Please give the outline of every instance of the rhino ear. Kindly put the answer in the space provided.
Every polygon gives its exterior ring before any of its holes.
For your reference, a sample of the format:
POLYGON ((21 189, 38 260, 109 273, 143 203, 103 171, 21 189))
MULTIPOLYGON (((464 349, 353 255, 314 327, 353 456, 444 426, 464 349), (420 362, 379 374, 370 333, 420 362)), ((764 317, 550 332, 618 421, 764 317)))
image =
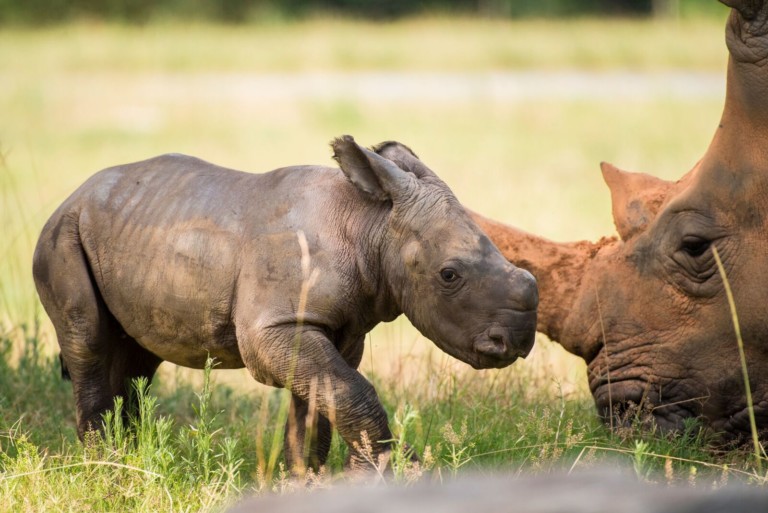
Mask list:
POLYGON ((625 241, 644 230, 651 221, 655 218, 669 191, 675 183, 667 181, 642 173, 635 173, 623 171, 608 163, 602 161, 601 166, 603 177, 611 192, 614 223, 621 239, 625 241))
POLYGON ((412 173, 421 180, 433 180, 437 179, 436 174, 424 164, 414 152, 407 146, 401 143, 394 141, 386 141, 376 145, 370 149, 374 152, 394 162, 397 166, 406 171, 412 173))
POLYGON ((334 151, 333 157, 338 163, 345 176, 359 189, 374 199, 381 201, 394 200, 403 192, 414 179, 413 176, 399 168, 395 163, 377 154, 358 145, 351 136, 345 135, 332 141, 331 145, 334 151))

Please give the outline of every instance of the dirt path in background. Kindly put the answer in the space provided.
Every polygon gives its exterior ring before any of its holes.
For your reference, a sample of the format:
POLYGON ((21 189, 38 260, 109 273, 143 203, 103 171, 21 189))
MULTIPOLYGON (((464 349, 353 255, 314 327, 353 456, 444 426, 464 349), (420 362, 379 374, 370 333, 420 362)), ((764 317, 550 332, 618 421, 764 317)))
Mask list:
POLYGON ((478 100, 505 103, 542 99, 614 99, 618 101, 667 98, 678 99, 723 98, 725 89, 725 76, 721 73, 680 71, 650 72, 646 73, 625 71, 594 72, 586 71, 511 71, 483 73, 437 73, 385 72, 254 74, 217 73, 201 74, 160 73, 156 74, 135 73, 122 75, 113 73, 64 75, 57 80, 88 90, 89 86, 104 90, 119 88, 130 92, 132 96, 157 101, 175 102, 180 99, 244 101, 249 103, 265 101, 338 100, 385 102, 426 102, 431 103, 478 100))

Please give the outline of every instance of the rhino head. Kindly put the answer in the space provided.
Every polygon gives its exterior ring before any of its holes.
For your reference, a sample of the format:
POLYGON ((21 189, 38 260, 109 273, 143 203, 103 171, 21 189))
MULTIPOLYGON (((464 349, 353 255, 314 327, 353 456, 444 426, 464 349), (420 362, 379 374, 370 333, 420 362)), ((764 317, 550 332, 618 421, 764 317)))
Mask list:
POLYGON ((687 419, 696 418, 727 439, 739 439, 750 432, 746 394, 732 315, 714 254, 716 248, 733 291, 745 352, 758 429, 768 431, 768 324, 764 304, 768 295, 768 236, 768 105, 768 7, 763 1, 724 1, 733 8, 727 27, 727 42, 730 53, 725 110, 710 147, 698 164, 678 182, 666 182, 645 174, 624 172, 611 165, 602 163, 603 176, 611 191, 614 221, 620 238, 605 238, 597 242, 555 243, 476 216, 477 220, 508 258, 531 270, 538 280, 542 299, 537 327, 587 362, 590 388, 600 414, 613 423, 617 416, 627 420, 628 405, 640 406, 661 429, 680 430, 687 419))
POLYGON ((477 368, 499 368, 529 354, 535 339, 538 292, 535 279, 530 273, 511 264, 473 221, 444 182, 415 156, 412 151, 400 143, 384 142, 369 150, 360 147, 348 136, 333 142, 335 156, 347 178, 373 200, 388 204, 388 219, 383 227, 381 256, 384 286, 387 294, 420 332, 448 354, 477 368))

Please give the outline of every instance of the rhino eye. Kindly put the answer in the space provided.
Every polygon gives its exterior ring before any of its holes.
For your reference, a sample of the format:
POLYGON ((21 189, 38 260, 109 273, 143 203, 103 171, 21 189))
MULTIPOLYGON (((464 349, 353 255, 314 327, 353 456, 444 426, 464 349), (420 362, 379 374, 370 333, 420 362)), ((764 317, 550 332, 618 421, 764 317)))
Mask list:
POLYGON ((711 244, 711 241, 697 237, 689 236, 691 237, 683 237, 682 250, 690 256, 693 257, 698 257, 704 254, 709 248, 711 244))
POLYGON ((440 271, 440 275, 443 281, 447 283, 451 283, 457 280, 459 276, 455 269, 449 268, 444 268, 440 271))

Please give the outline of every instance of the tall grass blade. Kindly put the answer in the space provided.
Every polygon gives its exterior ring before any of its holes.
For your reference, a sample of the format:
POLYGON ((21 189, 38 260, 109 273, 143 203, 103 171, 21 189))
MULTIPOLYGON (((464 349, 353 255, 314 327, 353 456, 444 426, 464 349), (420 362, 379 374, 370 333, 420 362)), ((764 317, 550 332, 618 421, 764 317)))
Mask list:
MULTIPOLYGON (((319 268, 312 269, 309 248, 306 236, 302 230, 298 230, 296 234, 301 251, 301 265, 303 277, 297 312, 297 324, 291 358, 291 363, 287 380, 284 385, 286 390, 290 390, 301 350, 303 325, 309 291, 317 280, 319 276, 319 268)), ((282 432, 279 428, 274 431, 266 473, 267 479, 272 479, 280 450, 281 436, 282 432)), ((292 394, 285 394, 281 402, 277 419, 278 426, 286 424, 288 420, 292 398, 292 394)), ((296 462, 299 468, 287 470, 300 473, 304 471, 302 462, 296 462)), ((305 439, 305 444, 309 444, 309 439, 305 439)))
POLYGON ((740 325, 733 295, 723 264, 716 246, 712 245, 713 253, 726 292, 733 323, 738 346, 744 382, 751 432, 754 449, 755 462, 759 473, 762 474, 762 447, 759 441, 749 378, 746 359, 740 325))

